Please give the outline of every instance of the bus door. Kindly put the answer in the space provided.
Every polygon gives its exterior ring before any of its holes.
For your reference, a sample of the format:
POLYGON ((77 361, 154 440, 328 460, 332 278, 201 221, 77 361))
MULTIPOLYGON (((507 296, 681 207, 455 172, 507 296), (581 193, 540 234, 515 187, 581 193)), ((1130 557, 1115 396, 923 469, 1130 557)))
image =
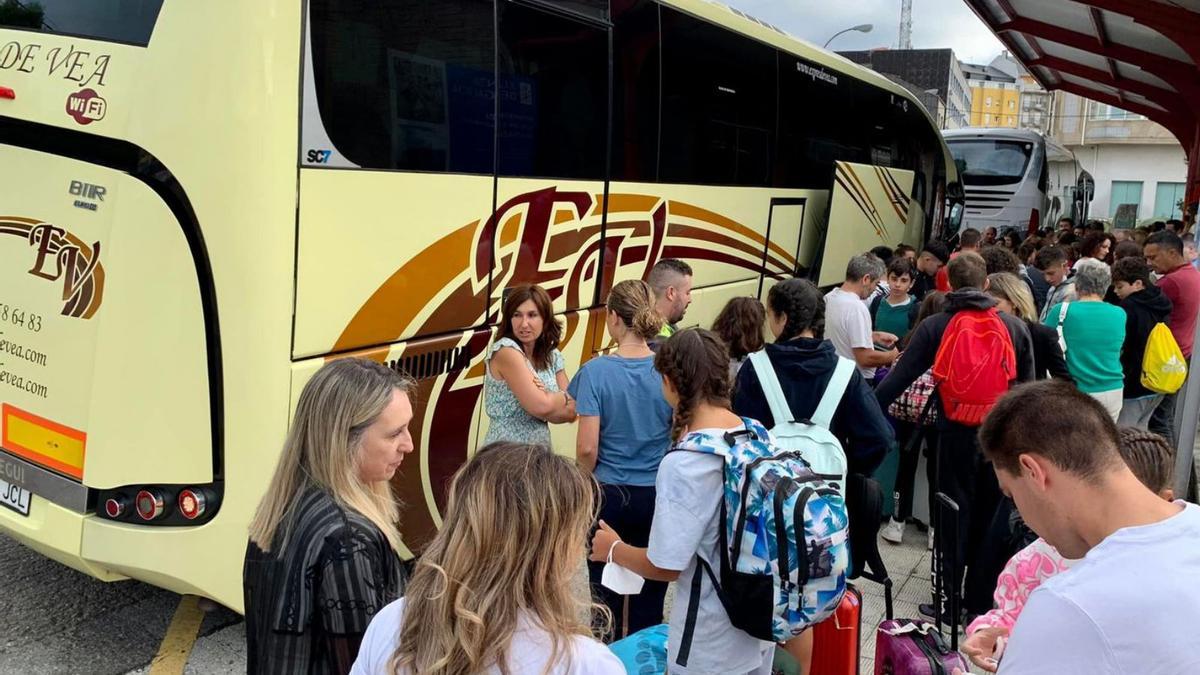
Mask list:
POLYGON ((842 283, 849 258, 881 245, 892 248, 901 243, 920 244, 924 223, 910 217, 914 171, 840 161, 835 163, 835 173, 818 272, 818 286, 824 287, 842 283))
POLYGON ((804 214, 809 202, 807 197, 773 197, 770 201, 770 212, 767 217, 767 245, 763 247, 762 259, 763 279, 783 280, 787 275, 804 276, 807 270, 800 260, 800 245, 804 238, 804 214), (773 267, 773 247, 786 251, 791 258, 773 267), (786 271, 774 271, 779 267, 784 267, 786 271))

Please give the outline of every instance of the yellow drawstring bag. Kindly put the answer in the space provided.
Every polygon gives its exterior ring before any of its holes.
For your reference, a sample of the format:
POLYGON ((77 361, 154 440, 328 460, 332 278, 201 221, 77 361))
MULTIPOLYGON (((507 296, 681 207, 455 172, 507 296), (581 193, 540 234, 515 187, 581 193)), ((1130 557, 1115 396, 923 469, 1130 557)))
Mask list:
POLYGON ((1153 328, 1148 337, 1142 365, 1141 384, 1146 388, 1157 393, 1172 394, 1176 392, 1183 386, 1187 373, 1187 365, 1182 352, 1167 325, 1160 322, 1153 328))

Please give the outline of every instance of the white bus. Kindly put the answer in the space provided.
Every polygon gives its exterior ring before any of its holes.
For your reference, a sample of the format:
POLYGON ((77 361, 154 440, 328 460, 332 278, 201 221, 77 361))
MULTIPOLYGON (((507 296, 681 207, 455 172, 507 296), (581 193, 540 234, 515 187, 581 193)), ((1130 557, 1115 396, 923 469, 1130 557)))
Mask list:
POLYGON ((1047 192, 1049 173, 1046 141, 1040 133, 1028 130, 989 128, 967 128, 943 131, 943 135, 957 166, 965 192, 965 208, 962 226, 982 230, 994 226, 998 233, 1015 229, 1023 236, 1047 224, 1049 203, 1047 192))

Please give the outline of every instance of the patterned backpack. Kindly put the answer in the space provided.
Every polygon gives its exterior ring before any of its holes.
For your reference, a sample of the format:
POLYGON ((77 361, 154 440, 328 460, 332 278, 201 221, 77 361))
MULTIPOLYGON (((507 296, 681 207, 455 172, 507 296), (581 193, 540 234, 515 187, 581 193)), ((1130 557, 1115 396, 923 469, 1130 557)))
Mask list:
MULTIPOLYGON (((779 451, 767 429, 754 420, 743 418, 744 429, 718 433, 698 432, 688 433, 672 450, 718 455, 724 459, 724 496, 720 509, 720 580, 701 557, 692 586, 697 589, 702 568, 712 582, 733 626, 761 640, 783 642, 834 613, 846 589, 848 517, 842 494, 819 477, 798 451, 779 451)), ((695 624, 695 613, 689 608, 687 624, 695 624)), ((685 625, 687 635, 693 626, 685 625)))

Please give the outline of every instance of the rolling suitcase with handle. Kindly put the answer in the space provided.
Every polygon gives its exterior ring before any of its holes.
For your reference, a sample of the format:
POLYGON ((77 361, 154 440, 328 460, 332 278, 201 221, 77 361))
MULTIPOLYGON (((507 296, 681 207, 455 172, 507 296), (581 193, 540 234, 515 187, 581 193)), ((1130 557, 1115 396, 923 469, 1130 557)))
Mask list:
POLYGON ((920 619, 894 619, 890 601, 887 610, 887 619, 880 624, 876 634, 875 675, 950 675, 957 669, 970 673, 967 661, 957 650, 958 612, 958 594, 943 588, 943 580, 959 578, 955 572, 958 563, 953 538, 958 536, 958 506, 943 493, 936 493, 934 513, 935 537, 950 537, 950 541, 936 544, 932 565, 936 620, 934 625, 920 619), (941 630, 943 614, 947 614, 951 637, 948 643, 941 630), (939 555, 937 551, 947 551, 947 556, 939 555))
POLYGON ((811 675, 857 675, 861 648, 863 599, 861 593, 852 586, 848 586, 846 594, 833 616, 815 626, 812 666, 810 671, 811 675))
POLYGON ((861 651, 861 629, 863 601, 861 592, 852 585, 847 585, 846 592, 833 615, 813 627, 813 647, 810 668, 804 672, 792 656, 782 648, 776 648, 772 671, 773 675, 857 675, 861 651))

